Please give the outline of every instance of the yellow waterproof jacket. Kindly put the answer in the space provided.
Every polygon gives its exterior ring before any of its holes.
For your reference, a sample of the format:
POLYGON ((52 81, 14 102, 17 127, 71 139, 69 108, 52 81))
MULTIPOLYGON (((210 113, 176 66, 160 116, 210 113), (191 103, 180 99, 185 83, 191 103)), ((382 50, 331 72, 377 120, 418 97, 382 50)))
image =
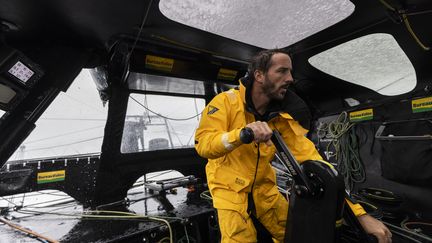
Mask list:
MULTIPOLYGON (((246 109, 245 86, 240 82, 239 90, 233 89, 217 95, 206 107, 203 112, 199 127, 196 132, 195 139, 195 147, 199 155, 208 159, 206 170, 208 184, 215 208, 234 210, 247 217, 247 194, 252 191, 257 217, 274 207, 279 193, 276 184, 276 177, 270 163, 274 156, 276 150, 274 146, 268 146, 263 143, 242 144, 239 137, 241 129, 250 123, 255 121, 255 116, 246 109)), ((272 130, 277 129, 282 135, 286 143, 298 162, 301 163, 307 160, 322 160, 313 143, 305 137, 307 131, 287 113, 282 112, 267 122, 272 130)), ((358 204, 350 205, 357 216, 366 213, 358 204)))

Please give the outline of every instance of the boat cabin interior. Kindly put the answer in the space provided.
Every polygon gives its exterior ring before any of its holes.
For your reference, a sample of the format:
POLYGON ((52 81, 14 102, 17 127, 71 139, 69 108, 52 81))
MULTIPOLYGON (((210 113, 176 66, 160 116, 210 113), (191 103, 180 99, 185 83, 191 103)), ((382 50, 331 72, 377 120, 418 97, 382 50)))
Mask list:
MULTIPOLYGON (((301 107, 293 106, 291 115, 301 123, 323 158, 334 166, 343 179, 346 192, 370 214, 385 223, 393 233, 393 242, 432 242, 432 29, 428 26, 432 21, 432 2, 425 0, 236 1, 112 0, 36 1, 0 0, 0 225, 0 242, 31 239, 47 242, 219 242, 220 237, 215 210, 207 186, 205 168, 207 160, 198 155, 194 147, 194 134, 206 104, 218 94, 237 87, 252 57, 261 50, 279 48, 289 53, 292 60, 294 82, 288 90, 301 98, 301 107)), ((275 157, 273 163, 280 192, 290 198, 294 181, 288 169, 275 157)), ((338 242, 364 242, 348 224, 338 237, 338 242)), ((264 227, 257 224, 259 243, 270 239, 264 227)))

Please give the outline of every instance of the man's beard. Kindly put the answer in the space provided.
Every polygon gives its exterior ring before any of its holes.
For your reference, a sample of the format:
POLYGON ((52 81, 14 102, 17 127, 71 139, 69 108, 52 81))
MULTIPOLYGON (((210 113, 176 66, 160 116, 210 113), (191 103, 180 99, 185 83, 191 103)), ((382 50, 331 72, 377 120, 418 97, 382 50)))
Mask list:
POLYGON ((280 95, 280 86, 279 88, 269 79, 267 75, 265 75, 265 81, 262 87, 264 93, 272 100, 283 100, 284 97, 286 93, 282 95, 281 93, 280 95))

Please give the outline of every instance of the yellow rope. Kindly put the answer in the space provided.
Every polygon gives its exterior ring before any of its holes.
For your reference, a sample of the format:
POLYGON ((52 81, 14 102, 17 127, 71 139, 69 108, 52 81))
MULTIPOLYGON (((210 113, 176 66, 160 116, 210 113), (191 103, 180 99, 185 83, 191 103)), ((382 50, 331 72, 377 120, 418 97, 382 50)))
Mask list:
POLYGON ((401 14, 404 24, 408 31, 417 43, 423 50, 429 51, 430 49, 431 48, 427 46, 422 43, 422 42, 417 36, 413 30, 410 24, 407 15, 403 12, 405 11, 398 10, 393 7, 384 0, 379 0, 384 6, 390 10, 399 13, 397 14, 401 14))
POLYGON ((406 27, 411 35, 418 44, 423 50, 429 51, 430 49, 430 47, 424 45, 417 36, 412 29, 410 24, 408 20, 408 18, 406 14, 402 14, 402 17, 406 27))

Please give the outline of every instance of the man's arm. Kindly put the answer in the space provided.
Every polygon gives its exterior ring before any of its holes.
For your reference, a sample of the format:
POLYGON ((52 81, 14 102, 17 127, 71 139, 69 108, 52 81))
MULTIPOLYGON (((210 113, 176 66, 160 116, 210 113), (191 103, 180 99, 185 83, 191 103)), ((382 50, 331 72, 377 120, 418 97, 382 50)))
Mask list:
POLYGON ((367 214, 357 217, 360 223, 364 229, 366 233, 374 235, 378 240, 379 243, 391 243, 392 241, 392 234, 388 228, 380 221, 367 214))
POLYGON ((217 96, 207 105, 203 111, 199 126, 196 131, 195 138, 195 147, 199 155, 205 158, 216 159, 230 152, 243 143, 239 139, 241 128, 235 129, 228 131, 229 116, 231 108, 224 93, 217 96))
MULTIPOLYGON (((227 99, 227 97, 223 95, 217 95, 204 110, 202 116, 199 127, 196 131, 195 140, 195 147, 199 155, 203 157, 213 159, 218 158, 230 152, 239 146, 243 144, 240 137, 243 127, 234 129, 228 132, 228 121, 229 123, 231 105, 227 99)), ((270 146, 272 145, 271 141, 272 131, 266 122, 258 121, 245 125, 253 131, 255 144, 263 142, 270 146)))

